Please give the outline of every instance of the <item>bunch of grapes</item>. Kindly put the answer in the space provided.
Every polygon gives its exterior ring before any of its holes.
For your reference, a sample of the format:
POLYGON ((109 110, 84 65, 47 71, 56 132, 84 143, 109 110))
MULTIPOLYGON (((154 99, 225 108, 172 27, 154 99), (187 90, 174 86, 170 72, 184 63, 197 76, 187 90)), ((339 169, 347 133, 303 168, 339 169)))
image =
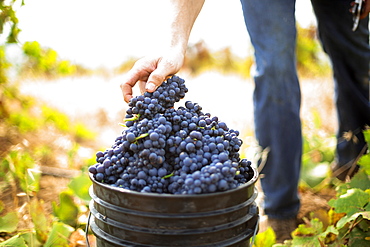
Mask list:
POLYGON ((150 119, 154 117, 158 112, 162 114, 168 109, 174 107, 174 104, 184 97, 188 90, 185 85, 185 81, 181 78, 175 75, 169 78, 158 87, 156 91, 152 93, 146 92, 142 95, 131 99, 129 103, 129 108, 127 111, 128 116, 126 117, 131 117, 135 114, 137 114, 139 119, 143 119, 145 118, 150 119))
POLYGON ((127 189, 145 192, 183 194, 191 194, 210 193, 232 189, 250 180, 254 174, 251 168, 251 162, 245 159, 240 159, 239 152, 242 141, 238 138, 239 132, 228 128, 226 124, 208 113, 203 114, 201 105, 187 100, 184 105, 174 109, 174 104, 182 99, 188 90, 185 86, 184 80, 177 76, 173 76, 168 79, 153 93, 146 93, 130 100, 125 121, 125 128, 121 135, 117 137, 111 148, 96 153, 96 164, 89 167, 89 171, 96 181, 127 189))

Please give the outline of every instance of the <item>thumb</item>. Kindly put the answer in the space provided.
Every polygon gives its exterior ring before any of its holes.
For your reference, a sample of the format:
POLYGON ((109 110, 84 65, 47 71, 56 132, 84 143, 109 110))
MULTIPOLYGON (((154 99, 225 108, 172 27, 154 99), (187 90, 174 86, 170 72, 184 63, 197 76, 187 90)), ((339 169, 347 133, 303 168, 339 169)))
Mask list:
POLYGON ((163 60, 158 63, 158 64, 157 68, 152 72, 148 78, 146 86, 146 91, 150 92, 154 92, 166 79, 169 76, 177 73, 181 67, 181 64, 177 65, 179 64, 172 62, 169 60, 163 60))
POLYGON ((160 71, 157 70, 159 69, 157 69, 153 71, 149 77, 147 82, 146 85, 146 91, 149 92, 154 92, 163 82, 167 76, 167 73, 164 73, 160 71))

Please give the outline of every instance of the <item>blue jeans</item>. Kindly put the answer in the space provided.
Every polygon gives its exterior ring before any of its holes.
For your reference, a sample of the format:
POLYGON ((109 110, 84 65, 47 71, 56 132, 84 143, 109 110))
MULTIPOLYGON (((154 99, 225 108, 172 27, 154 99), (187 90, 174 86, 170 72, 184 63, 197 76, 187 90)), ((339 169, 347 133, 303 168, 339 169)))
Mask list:
MULTIPOLYGON (((265 195, 264 206, 265 214, 272 218, 286 218, 295 217, 299 210, 300 202, 297 190, 300 172, 302 149, 302 140, 300 116, 300 89, 296 69, 296 58, 295 51, 296 45, 295 0, 282 0, 278 1, 262 0, 241 0, 246 26, 255 50, 256 70, 254 76, 255 83, 254 100, 255 134, 260 146, 270 150, 265 164, 262 171, 261 185, 265 195)), ((340 122, 351 122, 354 115, 368 118, 370 114, 363 116, 369 110, 368 91, 366 100, 366 87, 369 83, 368 66, 369 66, 368 43, 364 44, 364 37, 369 34, 365 30, 366 20, 361 22, 361 26, 355 35, 351 34, 352 22, 350 13, 348 12, 350 0, 344 0, 347 7, 345 11, 338 6, 344 1, 318 0, 314 1, 315 10, 323 8, 320 2, 331 4, 330 11, 337 13, 335 15, 324 13, 320 14, 316 11, 318 22, 327 24, 330 30, 335 25, 335 30, 346 30, 342 36, 336 33, 328 35, 327 39, 331 38, 332 42, 322 39, 327 29, 319 25, 323 45, 332 60, 336 84, 336 98, 341 104, 337 103, 340 122), (343 84, 354 84, 348 81, 348 75, 355 80, 357 84, 364 86, 361 94, 365 100, 353 99, 359 95, 347 86, 340 90, 338 80, 343 80, 343 84), (356 96, 345 97, 337 92, 345 90, 347 96, 354 92, 356 96), (351 62, 357 69, 340 66, 351 62), (351 110, 342 106, 355 104, 351 110), (347 71, 347 76, 342 76, 343 70, 347 71), (349 35, 356 36, 347 40, 349 35), (357 57, 366 57, 358 61, 357 57), (361 42, 357 36, 363 37, 361 42), (358 104, 352 101, 362 101, 358 104), (357 42, 362 44, 355 47, 357 42), (335 47, 333 43, 338 43, 335 47)), ((364 121, 356 121, 356 127, 362 129, 364 121)), ((338 148, 339 157, 342 151, 338 148)))
MULTIPOLYGON (((335 101, 337 108, 338 123, 336 160, 337 168, 347 165, 352 165, 366 144, 362 131, 365 125, 370 125, 369 83, 370 56, 368 18, 360 20, 358 28, 354 33, 351 29, 353 21, 351 13, 348 12, 348 6, 352 0, 311 0, 318 22, 318 26, 319 36, 325 52, 329 55, 332 63, 335 85, 335 101), (355 135, 351 138, 344 138, 343 134, 347 132, 355 135)), ((338 177, 344 179, 345 173, 341 173, 338 177)))

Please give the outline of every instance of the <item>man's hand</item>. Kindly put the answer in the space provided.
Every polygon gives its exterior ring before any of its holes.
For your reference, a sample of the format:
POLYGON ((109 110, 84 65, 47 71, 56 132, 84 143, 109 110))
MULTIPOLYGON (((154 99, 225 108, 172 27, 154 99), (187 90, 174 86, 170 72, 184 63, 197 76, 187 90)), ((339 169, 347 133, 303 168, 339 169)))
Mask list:
POLYGON ((127 74, 124 80, 121 84, 121 88, 123 95, 125 101, 128 102, 133 97, 132 93, 132 89, 138 81, 139 82, 139 86, 142 93, 146 91, 150 92, 154 92, 158 86, 160 86, 165 79, 170 75, 177 73, 183 65, 184 56, 181 52, 177 52, 173 51, 173 53, 169 55, 163 56, 159 56, 145 57, 137 61, 133 67, 127 74))
POLYGON ((198 15, 201 10, 205 0, 172 0, 170 3, 171 10, 166 14, 169 18, 168 27, 160 27, 166 31, 167 37, 162 37, 164 43, 168 42, 167 48, 163 49, 167 52, 160 53, 161 55, 157 56, 145 57, 137 61, 133 67, 128 73, 124 81, 122 82, 121 87, 124 99, 127 103, 133 96, 132 89, 138 81, 141 91, 153 92, 165 80, 167 76, 177 73, 180 69, 182 67, 189 38, 190 33, 194 23, 198 15))
POLYGON ((369 0, 365 0, 363 4, 362 10, 360 14, 360 19, 364 19, 365 18, 369 15, 370 9, 370 2, 369 0))

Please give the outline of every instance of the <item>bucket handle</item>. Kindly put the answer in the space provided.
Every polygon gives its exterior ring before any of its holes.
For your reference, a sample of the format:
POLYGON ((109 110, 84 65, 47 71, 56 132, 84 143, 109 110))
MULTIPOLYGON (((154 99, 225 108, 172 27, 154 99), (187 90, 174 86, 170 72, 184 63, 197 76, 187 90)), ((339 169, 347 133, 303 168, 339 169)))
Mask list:
POLYGON ((90 224, 91 212, 90 210, 88 217, 86 226, 85 231, 85 235, 86 243, 87 247, 91 247, 90 246, 88 238, 88 233, 90 224))
POLYGON ((255 227, 252 239, 251 240, 251 245, 249 246, 253 247, 256 235, 257 235, 259 224, 260 218, 259 214, 257 220, 255 227))

